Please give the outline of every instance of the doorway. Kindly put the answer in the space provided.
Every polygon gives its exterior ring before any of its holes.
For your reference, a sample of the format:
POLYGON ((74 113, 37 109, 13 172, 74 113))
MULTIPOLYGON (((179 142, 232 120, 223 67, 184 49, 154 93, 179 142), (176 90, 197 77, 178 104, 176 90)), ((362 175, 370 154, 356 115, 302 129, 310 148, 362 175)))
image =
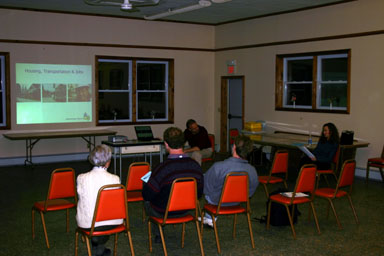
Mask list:
POLYGON ((221 78, 221 118, 220 146, 220 151, 224 153, 229 151, 229 129, 238 129, 239 133, 243 129, 244 121, 244 76, 226 76, 221 78))

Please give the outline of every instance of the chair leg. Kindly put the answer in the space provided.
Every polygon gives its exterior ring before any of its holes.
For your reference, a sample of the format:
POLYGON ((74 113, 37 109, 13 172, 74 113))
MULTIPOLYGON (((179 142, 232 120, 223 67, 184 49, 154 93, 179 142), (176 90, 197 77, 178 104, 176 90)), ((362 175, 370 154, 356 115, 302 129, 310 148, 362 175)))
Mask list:
POLYGON ((349 202, 355 218, 356 224, 359 224, 358 218, 354 207, 352 201, 351 197, 348 195, 347 195, 349 202))
POLYGON ((312 210, 316 225, 318 232, 318 234, 321 234, 321 231, 320 230, 317 216, 313 202, 310 202, 310 203, 312 210))
POLYGON ((76 231, 75 236, 75 256, 79 255, 78 254, 78 238, 79 234, 78 231, 76 231))
POLYGON ((251 243, 253 250, 255 247, 253 234, 252 227, 250 217, 250 213, 248 212, 247 211, 247 217, 249 230, 251 241, 251 243))
POLYGON ((162 227, 159 223, 158 226, 160 233, 161 238, 163 247, 164 255, 167 256, 167 253, 165 241, 162 227))
POLYGON ((45 237, 46 245, 48 249, 50 248, 49 243, 47 232, 45 223, 44 214, 44 213, 40 211, 41 221, 42 221, 44 233, 45 237))
POLYGON ((368 183, 369 177, 369 170, 370 166, 368 162, 366 170, 366 185, 368 183))
POLYGON ((131 255, 133 256, 135 255, 134 250, 132 239, 131 233, 128 229, 127 234, 129 241, 131 251, 131 255))
POLYGON ((88 256, 92 256, 91 252, 91 248, 88 236, 85 236, 87 249, 88 255, 88 256))
POLYGON ((269 197, 269 193, 267 187, 267 185, 263 183, 262 182, 264 189, 264 190, 266 194, 267 200, 269 197))
POLYGON ((148 218, 148 231, 149 247, 149 252, 152 252, 152 245, 151 230, 151 222, 148 218))
POLYGON ((34 231, 35 221, 34 217, 35 213, 34 215, 35 211, 33 207, 32 210, 32 214, 31 212, 32 222, 32 237, 34 240, 35 237, 35 233, 34 231))
POLYGON ((203 209, 201 212, 200 219, 201 219, 200 223, 201 237, 203 237, 203 229, 204 231, 203 222, 204 220, 203 219, 205 215, 205 213, 203 209))
POLYGON ((117 256, 117 247, 118 237, 117 233, 115 233, 114 246, 114 256, 117 256))
POLYGON ((215 221, 215 217, 212 213, 211 215, 214 228, 215 237, 217 246, 217 250, 220 255, 221 251, 218 235, 217 228, 216 219, 215 221))
POLYGON ((203 247, 202 238, 200 230, 198 221, 197 220, 195 221, 196 229, 197 233, 200 247, 201 251, 201 255, 203 256, 205 255, 204 252, 203 247))
POLYGON ((66 232, 69 233, 69 209, 66 209, 66 232))
POLYGON ((236 236, 236 230, 237 218, 237 214, 234 214, 233 225, 233 231, 232 234, 234 240, 236 236))
POLYGON ((269 230, 270 226, 270 221, 271 207, 271 201, 269 201, 267 215, 267 222, 266 229, 269 230))
POLYGON ((185 234, 185 223, 182 223, 182 234, 181 247, 184 248, 184 244, 185 240, 184 242, 185 234))
POLYGON ((284 204, 285 207, 288 214, 289 221, 291 226, 293 237, 295 239, 296 239, 296 235, 293 223, 291 214, 289 210, 288 205, 284 204))
POLYGON ((340 222, 337 214, 333 203, 332 200, 327 198, 331 207, 337 222, 339 229, 342 229, 342 226, 340 222))

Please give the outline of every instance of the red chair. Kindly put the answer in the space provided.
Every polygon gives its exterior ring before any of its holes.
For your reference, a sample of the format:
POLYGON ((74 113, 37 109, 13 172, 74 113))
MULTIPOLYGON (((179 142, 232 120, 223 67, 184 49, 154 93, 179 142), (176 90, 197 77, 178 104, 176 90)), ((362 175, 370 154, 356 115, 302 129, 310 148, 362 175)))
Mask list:
POLYGON ((215 136, 212 134, 208 134, 211 144, 212 151, 212 155, 211 156, 206 158, 202 158, 202 163, 209 161, 213 161, 215 152, 215 136))
POLYGON ((356 165, 355 160, 348 160, 344 162, 339 179, 338 178, 337 184, 335 188, 320 188, 315 191, 315 195, 323 198, 327 199, 331 207, 336 219, 339 228, 342 228, 333 203, 333 199, 340 198, 346 196, 348 199, 354 215, 356 223, 358 224, 358 218, 354 207, 351 198, 352 189, 352 185, 354 180, 355 172, 355 167, 356 165), (346 191, 341 189, 349 189, 346 191))
POLYGON ((55 170, 51 173, 51 177, 46 200, 42 201, 35 202, 32 208, 32 238, 35 239, 34 225, 35 227, 34 219, 35 219, 34 215, 35 211, 40 213, 42 223, 45 237, 46 245, 49 250, 50 247, 46 227, 44 216, 45 213, 55 211, 66 210, 66 232, 69 233, 69 209, 76 207, 77 203, 77 196, 75 184, 75 173, 74 169, 70 168, 60 168, 55 170))
POLYGON ((284 150, 278 150, 275 154, 273 162, 272 167, 268 176, 260 176, 258 177, 259 181, 259 183, 264 184, 263 185, 267 198, 269 197, 269 193, 267 188, 267 184, 285 183, 284 184, 285 188, 287 188, 287 184, 286 182, 288 174, 288 151, 284 150), (280 175, 280 176, 276 176, 276 174, 280 175), (283 177, 279 177, 282 175, 283 175, 283 177))
MULTIPOLYGON (((210 214, 212 218, 218 253, 221 253, 221 250, 218 235, 217 226, 216 222, 215 217, 219 215, 234 215, 233 227, 233 231, 232 235, 234 239, 236 235, 236 230, 237 214, 246 214, 248 222, 248 225, 252 248, 255 248, 252 228, 250 218, 251 208, 250 210, 249 193, 249 185, 248 174, 245 172, 229 172, 226 176, 221 195, 220 200, 218 205, 205 204, 201 216, 204 216, 206 212, 210 214), (222 206, 222 204, 226 204, 228 203, 246 203, 246 208, 240 205, 230 206, 222 206)), ((203 221, 201 221, 201 229, 203 234, 203 221)))
POLYGON ((91 256, 90 239, 94 236, 102 236, 114 234, 115 235, 114 244, 114 256, 118 255, 117 254, 117 249, 118 233, 125 232, 127 234, 131 251, 131 255, 134 255, 134 251, 131 234, 129 226, 128 209, 127 205, 126 190, 124 185, 118 184, 109 184, 101 187, 98 192, 94 213, 92 221, 91 229, 85 229, 78 227, 76 231, 75 250, 75 256, 79 255, 78 254, 78 243, 79 233, 86 241, 88 256, 91 256), (95 223, 101 221, 112 220, 114 219, 124 219, 123 223, 119 225, 112 229, 104 231, 95 231, 95 223))
POLYGON ((234 128, 232 129, 230 129, 229 132, 229 146, 233 145, 235 140, 238 135, 239 137, 239 133, 238 129, 234 128))
POLYGON ((166 246, 162 227, 169 224, 182 224, 182 241, 181 245, 184 249, 185 225, 186 223, 194 221, 196 226, 197 233, 201 251, 201 255, 204 255, 202 240, 200 229, 198 222, 198 214, 200 210, 199 203, 197 196, 197 190, 196 179, 191 177, 186 177, 182 178, 178 178, 173 181, 168 201, 166 210, 163 218, 149 216, 148 221, 149 250, 151 253, 152 251, 151 226, 151 222, 157 225, 159 229, 163 247, 164 254, 167 256, 166 246), (187 211, 190 210, 194 210, 194 215, 188 214, 182 217, 168 217, 169 212, 176 211, 187 211))
POLYGON ((324 177, 328 186, 330 186, 329 181, 328 183, 327 175, 332 175, 335 179, 337 182, 336 170, 338 169, 340 152, 340 146, 339 146, 334 156, 332 161, 332 165, 331 169, 325 170, 317 170, 317 181, 316 188, 318 188, 319 182, 321 178, 321 176, 325 176, 324 177))
POLYGON ((294 239, 296 239, 296 235, 293 223, 292 218, 294 214, 294 207, 292 207, 292 212, 290 212, 289 207, 291 205, 301 204, 308 203, 310 204, 315 221, 318 232, 320 234, 320 230, 316 213, 313 202, 314 196, 315 187, 316 179, 316 166, 313 164, 308 164, 302 166, 293 192, 291 197, 280 194, 271 195, 268 207, 267 225, 267 229, 269 229, 270 223, 270 219, 271 203, 274 202, 284 205, 287 211, 294 239), (308 196, 302 197, 297 196, 296 193, 307 193, 308 196))
MULTIPOLYGON (((145 162, 135 162, 130 165, 128 171, 126 183, 127 197, 127 201, 128 203, 133 202, 143 202, 144 200, 142 196, 143 181, 141 179, 144 175, 150 171, 150 167, 149 163, 145 162)), ((145 217, 145 211, 143 206, 142 215, 143 221, 144 223, 145 217)))
POLYGON ((383 181, 384 183, 384 176, 383 172, 384 164, 384 145, 383 148, 382 152, 381 157, 373 158, 369 158, 367 162, 366 177, 366 183, 368 182, 369 176, 369 171, 370 167, 374 167, 379 169, 383 181))

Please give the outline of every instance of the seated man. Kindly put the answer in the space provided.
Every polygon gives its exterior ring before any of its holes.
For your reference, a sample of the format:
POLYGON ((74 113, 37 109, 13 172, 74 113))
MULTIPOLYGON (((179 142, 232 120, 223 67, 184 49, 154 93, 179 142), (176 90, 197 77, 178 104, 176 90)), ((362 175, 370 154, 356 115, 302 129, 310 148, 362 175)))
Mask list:
MULTIPOLYGON (((98 191, 102 186, 112 184, 120 184, 120 180, 119 176, 109 173, 107 170, 110 164, 112 153, 110 148, 105 145, 97 145, 89 156, 89 162, 94 166, 92 170, 86 173, 80 174, 77 178, 77 187, 78 199, 76 219, 78 226, 85 229, 90 229, 91 227, 98 191)), ((91 238, 92 248, 92 256, 107 256, 111 254, 111 249, 105 248, 105 244, 108 240, 110 236, 95 236, 91 238)), ((114 228, 116 225, 120 225, 124 221, 121 219, 114 220, 111 220, 95 223, 95 231, 103 231, 114 228)))
POLYGON ((188 141, 190 148, 184 150, 184 152, 191 156, 191 158, 197 161, 201 166, 202 158, 206 158, 211 156, 212 154, 211 142, 210 141, 207 130, 203 126, 199 126, 195 120, 189 119, 186 124, 186 128, 184 132, 185 140, 188 141))
MULTIPOLYGON (((144 183, 142 192, 145 202, 144 204, 147 215, 158 217, 163 217, 166 209, 172 183, 176 178, 185 177, 191 177, 196 178, 197 183, 198 197, 200 198, 203 192, 204 178, 201 167, 198 163, 183 153, 183 146, 185 142, 183 131, 175 127, 170 127, 165 130, 163 136, 166 149, 169 153, 167 160, 160 164, 152 170, 152 173, 147 183, 144 183)), ((156 235, 155 238, 155 242, 160 242, 160 240, 158 228, 153 225, 153 230, 156 235)), ((168 216, 173 216, 178 217, 187 214, 187 212, 170 212, 168 216)))
MULTIPOLYGON (((249 154, 253 149, 253 143, 250 138, 244 135, 239 135, 235 140, 232 149, 232 157, 220 162, 216 162, 204 175, 204 190, 205 198, 209 204, 218 205, 220 198, 226 175, 230 172, 239 171, 244 171, 248 173, 249 179, 249 198, 253 195, 258 185, 258 176, 256 170, 253 166, 248 163, 247 158, 249 154)), ((208 225, 211 227, 213 227, 211 216, 207 213, 204 217, 204 224, 208 225)), ((227 206, 230 204, 223 204, 223 206, 227 206)))

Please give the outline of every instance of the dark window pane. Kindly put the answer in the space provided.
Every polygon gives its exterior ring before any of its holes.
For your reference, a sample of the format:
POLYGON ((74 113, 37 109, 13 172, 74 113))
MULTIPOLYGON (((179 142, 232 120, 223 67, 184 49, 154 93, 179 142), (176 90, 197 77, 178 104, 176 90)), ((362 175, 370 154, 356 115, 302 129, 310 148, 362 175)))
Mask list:
POLYGON ((312 84, 290 84, 288 85, 287 86, 287 95, 285 104, 288 105, 293 105, 293 100, 295 100, 295 105, 297 106, 301 105, 302 106, 311 106, 312 104, 312 84))
POLYGON ((151 92, 139 92, 138 95, 138 104, 137 102, 138 108, 138 119, 162 119, 166 117, 166 100, 165 93, 151 92))
MULTIPOLYGON (((6 104, 3 102, 3 98, 4 97, 0 97, 0 124, 4 122, 5 124, 5 118, 3 114, 4 109, 5 111, 5 106, 2 104, 6 104)), ((1 93, 0 95, 1 96, 1 93)))
POLYGON ((311 59, 306 59, 302 60, 290 60, 287 62, 288 70, 287 77, 287 81, 312 81, 313 64, 313 60, 311 59))
POLYGON ((129 63, 111 62, 99 62, 98 65, 99 90, 128 90, 129 82, 129 63))
POLYGON ((137 66, 137 89, 140 90, 164 90, 165 86, 166 66, 165 64, 145 63, 138 63, 137 66))
POLYGON ((347 107, 347 84, 344 83, 340 84, 329 84, 323 83, 321 86, 321 106, 330 106, 330 105, 332 101, 332 107, 347 107))
POLYGON ((114 120, 116 117, 116 120, 125 120, 130 119, 129 108, 129 93, 121 92, 115 92, 117 93, 111 92, 106 93, 102 92, 99 92, 99 100, 98 102, 99 120, 114 120))
POLYGON ((331 59, 322 59, 322 81, 347 81, 348 75, 348 63, 347 58, 333 58, 331 59))

